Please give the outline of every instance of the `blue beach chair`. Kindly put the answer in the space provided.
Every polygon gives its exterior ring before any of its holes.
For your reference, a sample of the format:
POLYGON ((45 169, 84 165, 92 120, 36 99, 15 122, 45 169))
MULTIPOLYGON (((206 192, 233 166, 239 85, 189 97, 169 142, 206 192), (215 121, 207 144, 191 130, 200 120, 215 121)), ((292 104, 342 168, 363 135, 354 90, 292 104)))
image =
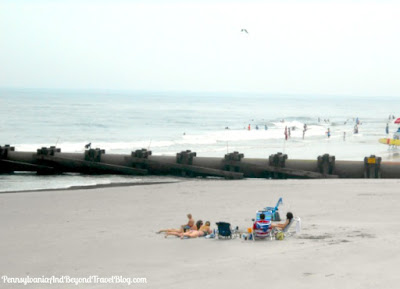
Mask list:
POLYGON ((216 224, 218 228, 217 227, 216 234, 215 234, 217 239, 224 238, 226 239, 227 238, 231 239, 236 236, 235 235, 236 231, 231 229, 231 224, 226 222, 217 222, 216 224))
POLYGON ((266 220, 270 215, 270 219, 268 220, 275 221, 281 221, 280 216, 278 210, 279 205, 283 203, 282 196, 278 201, 275 207, 265 207, 264 210, 264 214, 266 214, 266 220), (270 213, 265 213, 265 212, 269 212, 270 213))

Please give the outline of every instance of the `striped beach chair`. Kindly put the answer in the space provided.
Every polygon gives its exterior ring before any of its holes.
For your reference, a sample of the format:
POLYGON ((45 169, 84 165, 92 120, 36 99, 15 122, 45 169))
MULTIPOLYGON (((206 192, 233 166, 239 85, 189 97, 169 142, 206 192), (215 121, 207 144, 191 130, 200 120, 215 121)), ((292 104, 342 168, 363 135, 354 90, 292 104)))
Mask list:
POLYGON ((257 220, 253 225, 252 235, 254 241, 257 239, 263 239, 270 238, 272 241, 271 226, 271 221, 269 220, 257 220))

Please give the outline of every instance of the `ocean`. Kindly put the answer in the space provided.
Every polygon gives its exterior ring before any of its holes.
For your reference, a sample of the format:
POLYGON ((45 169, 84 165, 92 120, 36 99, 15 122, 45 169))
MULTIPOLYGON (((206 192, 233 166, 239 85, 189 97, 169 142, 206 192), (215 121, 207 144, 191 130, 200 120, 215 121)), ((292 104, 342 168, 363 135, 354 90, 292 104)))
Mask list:
MULTIPOLYGON (((84 152, 84 144, 91 143, 93 148, 105 149, 106 153, 128 154, 137 149, 145 148, 152 151, 152 155, 174 155, 178 152, 189 150, 196 152, 198 156, 223 157, 228 152, 237 151, 250 158, 267 158, 271 154, 279 152, 287 154, 289 159, 314 159, 323 154, 335 155, 337 160, 363 160, 365 156, 376 155, 387 161, 396 161, 399 156, 398 152, 377 142, 379 138, 386 137, 385 126, 389 123, 389 138, 398 127, 388 116, 399 116, 400 99, 392 97, 358 97, 240 93, 160 92, 94 91, 22 89, 0 89, 0 145, 10 144, 18 151, 35 151, 41 147, 57 146, 64 152, 84 152), (285 140, 285 126, 291 129, 289 139, 285 140), (358 119, 358 134, 353 131, 358 119), (304 123, 308 127, 303 138, 304 123), (326 136, 329 128, 331 137, 326 136)), ((37 176, 32 173, 23 172, 9 175, 0 175, 0 192, 63 188, 78 186, 127 182, 174 181, 173 177, 140 177, 107 175, 101 176, 87 176, 72 174, 57 176, 37 176)))

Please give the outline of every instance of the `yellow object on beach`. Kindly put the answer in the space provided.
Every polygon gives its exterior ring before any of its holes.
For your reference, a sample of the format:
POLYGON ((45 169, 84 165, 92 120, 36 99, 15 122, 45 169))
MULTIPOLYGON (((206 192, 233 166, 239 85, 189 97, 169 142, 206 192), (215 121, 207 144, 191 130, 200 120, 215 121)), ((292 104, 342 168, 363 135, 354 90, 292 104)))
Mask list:
POLYGON ((247 232, 250 233, 252 233, 252 228, 250 226, 248 229, 247 227, 247 232))
POLYGON ((283 232, 277 232, 275 236, 275 239, 278 240, 283 240, 285 236, 283 232))
POLYGON ((382 138, 378 140, 380 141, 379 142, 383 144, 398 146, 400 146, 400 140, 398 139, 382 138))

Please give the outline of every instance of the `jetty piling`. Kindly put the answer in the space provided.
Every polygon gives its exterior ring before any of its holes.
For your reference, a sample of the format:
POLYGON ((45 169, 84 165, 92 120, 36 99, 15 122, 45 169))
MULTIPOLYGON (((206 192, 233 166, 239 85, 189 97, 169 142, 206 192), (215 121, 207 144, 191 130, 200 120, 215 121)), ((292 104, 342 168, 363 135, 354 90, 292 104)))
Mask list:
POLYGON ((267 159, 255 158, 245 158, 244 154, 236 151, 226 154, 223 158, 211 157, 198 157, 196 152, 189 150, 179 152, 174 156, 158 156, 146 149, 133 150, 130 155, 116 154, 106 154, 105 150, 98 148, 94 149, 90 148, 81 153, 61 152, 61 148, 52 146, 39 148, 35 153, 16 151, 12 145, 0 146, 0 173, 12 173, 18 171, 34 171, 40 174, 58 174, 72 172, 87 174, 106 174, 147 175, 172 175, 188 177, 220 177, 228 179, 257 178, 285 179, 292 178, 400 178, 400 162, 382 162, 381 158, 374 155, 367 157, 362 161, 341 161, 328 154, 320 155, 314 160, 303 160, 289 159, 287 155, 280 152, 270 155, 267 159))
POLYGON ((282 179, 287 178, 287 175, 289 174, 285 174, 282 170, 279 170, 279 168, 283 168, 285 167, 285 163, 287 159, 288 158, 286 154, 282 154, 281 152, 276 153, 278 154, 273 154, 269 156, 269 166, 275 168, 274 170, 270 170, 269 172, 270 174, 270 178, 278 179, 282 179))
POLYGON ((380 163, 381 165, 381 157, 377 157, 374 155, 369 156, 371 157, 365 157, 364 160, 364 178, 381 178, 380 163))

